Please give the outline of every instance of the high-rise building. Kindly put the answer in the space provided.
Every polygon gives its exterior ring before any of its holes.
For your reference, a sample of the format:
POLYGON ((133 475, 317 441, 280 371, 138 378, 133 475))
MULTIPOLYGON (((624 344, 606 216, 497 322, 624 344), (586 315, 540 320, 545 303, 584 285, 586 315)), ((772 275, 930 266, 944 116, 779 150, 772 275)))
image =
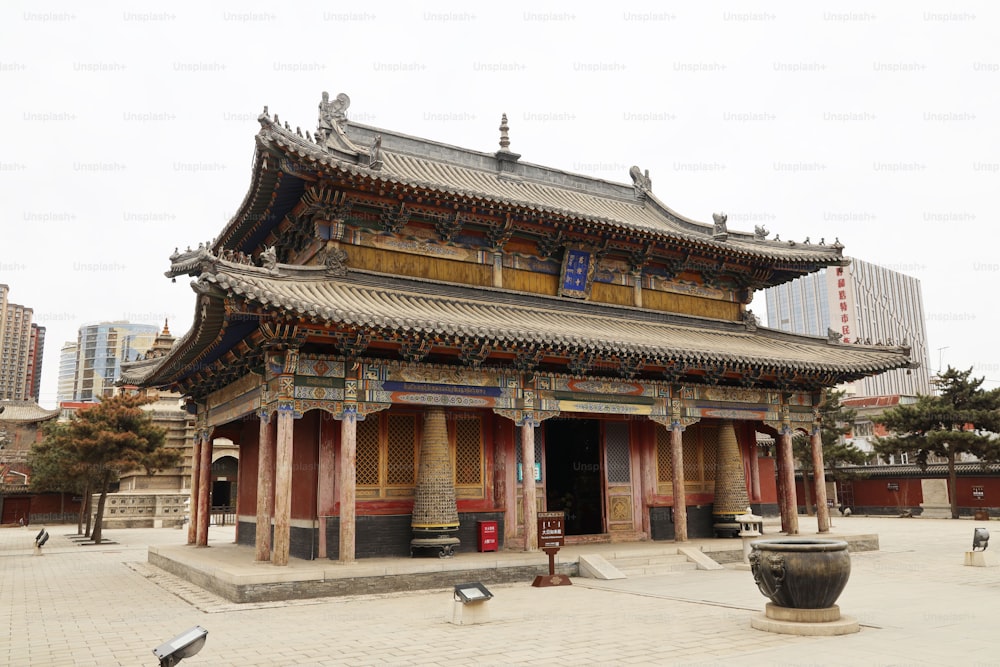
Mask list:
POLYGON ((28 364, 26 375, 25 391, 29 399, 37 402, 39 397, 46 328, 32 323, 31 328, 29 345, 28 364))
POLYGON ((115 321, 81 326, 78 333, 73 401, 95 401, 114 394, 115 382, 119 376, 122 362, 139 360, 153 344, 159 329, 155 325, 135 324, 124 321, 115 321))
POLYGON ((886 344, 905 344, 911 347, 911 359, 919 364, 918 368, 893 370, 847 384, 847 396, 914 396, 931 393, 928 348, 920 280, 875 264, 852 258, 848 266, 827 268, 810 275, 765 290, 768 326, 791 332, 825 336, 830 332, 840 335, 843 343, 886 344))
POLYGON ((33 309, 9 302, 9 286, 0 283, 0 400, 37 400, 40 386, 45 328, 32 323, 33 309))
POLYGON ((67 341, 63 345, 60 351, 60 358, 57 389, 57 403, 72 402, 74 398, 75 377, 77 364, 77 353, 78 347, 76 341, 67 341))

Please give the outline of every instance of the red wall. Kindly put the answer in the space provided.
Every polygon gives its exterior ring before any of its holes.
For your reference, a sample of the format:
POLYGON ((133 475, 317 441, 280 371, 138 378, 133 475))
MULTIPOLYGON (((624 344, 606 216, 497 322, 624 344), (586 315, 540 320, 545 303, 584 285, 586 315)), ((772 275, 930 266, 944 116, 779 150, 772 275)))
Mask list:
POLYGON ((760 485, 761 498, 760 502, 766 504, 778 504, 776 476, 776 465, 774 457, 759 457, 758 461, 760 485))
POLYGON ((243 515, 256 515, 256 505, 259 445, 259 431, 260 423, 258 419, 248 418, 243 420, 239 436, 233 440, 240 446, 239 475, 237 513, 243 515))
POLYGON ((879 478, 873 479, 854 479, 851 483, 854 494, 853 506, 888 507, 901 507, 905 508, 917 506, 923 501, 920 479, 908 478, 879 478), (891 491, 887 488, 889 483, 898 484, 898 491, 891 491))
POLYGON ((292 519, 312 519, 316 517, 318 464, 318 448, 321 413, 318 409, 304 413, 302 418, 294 420, 293 440, 294 444, 292 463, 291 514, 292 519))

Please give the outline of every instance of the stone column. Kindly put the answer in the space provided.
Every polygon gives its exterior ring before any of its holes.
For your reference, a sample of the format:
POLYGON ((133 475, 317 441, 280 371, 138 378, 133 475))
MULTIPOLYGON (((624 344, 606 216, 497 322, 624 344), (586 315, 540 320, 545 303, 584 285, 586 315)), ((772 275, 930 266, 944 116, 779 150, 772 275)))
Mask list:
POLYGON ((825 480, 825 467, 823 454, 822 433, 820 425, 814 425, 810 439, 814 476, 815 494, 817 509, 818 533, 829 532, 830 528, 829 510, 827 504, 827 496, 825 480))
POLYGON ((531 417, 525 417, 521 427, 522 469, 522 485, 523 533, 525 540, 524 550, 530 552, 538 550, 537 541, 537 511, 535 478, 534 441, 536 423, 531 417))
POLYGON ((351 563, 355 561, 356 553, 356 457, 357 435, 356 427, 357 413, 354 407, 345 408, 341 417, 340 456, 340 482, 339 486, 340 504, 339 527, 339 563, 351 563))
POLYGON ((732 420, 725 420, 720 423, 718 439, 718 449, 715 482, 715 497, 713 503, 713 528, 718 536, 736 537, 741 530, 736 517, 745 513, 749 504, 744 466, 732 420))
POLYGON ((334 437, 330 428, 332 424, 329 413, 322 411, 319 430, 319 450, 318 455, 317 494, 318 542, 318 558, 324 559, 328 557, 327 536, 327 519, 336 501, 334 483, 336 468, 336 455, 334 437))
POLYGON ((199 477, 198 505, 197 546, 206 548, 207 544, 210 514, 210 507, 212 447, 211 436, 209 430, 202 430, 201 435, 201 442, 199 477))
POLYGON ((260 415, 258 457, 256 520, 255 543, 256 549, 255 562, 266 562, 271 560, 271 516, 273 497, 275 441, 273 426, 271 422, 272 416, 263 410, 260 415))
POLYGON ((278 410, 275 469, 274 514, 274 539, 272 563, 279 566, 287 565, 289 556, 293 443, 294 415, 293 407, 281 405, 278 410))
POLYGON ((188 529, 187 542, 191 546, 197 543, 197 533, 200 477, 201 454, 202 444, 201 435, 200 431, 196 431, 193 441, 191 485, 190 492, 188 529))
POLYGON ((673 422, 670 427, 671 445, 672 481, 674 504, 673 513, 675 532, 675 541, 684 542, 688 540, 687 525, 686 498, 683 453, 683 435, 684 427, 678 422, 673 422))
POLYGON ((783 530, 789 535, 797 535, 799 531, 798 526, 797 503, 795 485, 794 456, 792 450, 792 430, 786 427, 782 432, 779 439, 779 449, 782 460, 781 465, 781 478, 784 488, 782 498, 787 516, 787 524, 783 523, 783 530))

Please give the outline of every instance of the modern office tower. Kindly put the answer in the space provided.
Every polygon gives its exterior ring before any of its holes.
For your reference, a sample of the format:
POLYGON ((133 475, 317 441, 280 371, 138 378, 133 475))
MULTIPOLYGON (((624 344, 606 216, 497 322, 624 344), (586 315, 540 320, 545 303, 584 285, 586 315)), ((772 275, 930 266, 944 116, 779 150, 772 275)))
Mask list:
POLYGON ((80 326, 77 344, 77 358, 74 383, 74 401, 95 401, 103 397, 113 395, 116 381, 121 371, 121 363, 140 359, 153 344, 158 332, 157 325, 135 324, 124 321, 116 321, 80 326))
POLYGON ((765 290, 768 326, 786 331, 825 336, 831 331, 842 336, 842 342, 849 343, 910 345, 912 360, 921 364, 918 368, 893 370, 857 381, 846 386, 848 396, 913 396, 931 393, 928 347, 920 281, 908 275, 868 262, 852 258, 849 266, 825 268, 813 274, 765 290))
POLYGON ((74 385, 77 363, 77 355, 78 347, 75 341, 66 341, 60 350, 60 358, 57 391, 57 402, 70 402, 74 400, 74 385))

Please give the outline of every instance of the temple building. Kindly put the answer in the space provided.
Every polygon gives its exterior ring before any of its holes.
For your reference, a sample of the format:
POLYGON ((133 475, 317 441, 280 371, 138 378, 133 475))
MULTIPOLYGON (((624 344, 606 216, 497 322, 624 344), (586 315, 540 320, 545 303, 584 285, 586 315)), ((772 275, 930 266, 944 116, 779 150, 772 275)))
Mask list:
MULTIPOLYGON (((248 192, 238 211, 213 241, 173 253, 167 277, 192 276, 196 299, 193 328, 162 357, 127 364, 121 382, 175 391, 185 396, 196 419, 189 542, 206 546, 213 440, 224 438, 239 446, 237 541, 254 546, 253 559, 284 566, 290 557, 350 560, 363 557, 475 551, 478 522, 496 522, 501 549, 536 549, 538 511, 563 511, 568 540, 645 540, 734 534, 748 505, 773 504, 787 532, 798 533, 790 436, 796 429, 811 434, 822 467, 817 415, 823 388, 910 364, 906 346, 844 344, 837 336, 806 336, 762 328, 746 306, 755 291, 846 262, 840 244, 769 240, 767 230, 729 231, 723 212, 702 224, 674 212, 654 196, 650 174, 634 166, 629 184, 614 183, 529 163, 512 151, 506 115, 501 121, 499 151, 477 152, 348 121, 348 96, 323 94, 316 134, 291 128, 264 108, 248 192), (758 430, 778 441, 779 481, 761 479, 755 443, 758 430)), ((825 502, 820 498, 819 531, 828 530, 825 502)))

